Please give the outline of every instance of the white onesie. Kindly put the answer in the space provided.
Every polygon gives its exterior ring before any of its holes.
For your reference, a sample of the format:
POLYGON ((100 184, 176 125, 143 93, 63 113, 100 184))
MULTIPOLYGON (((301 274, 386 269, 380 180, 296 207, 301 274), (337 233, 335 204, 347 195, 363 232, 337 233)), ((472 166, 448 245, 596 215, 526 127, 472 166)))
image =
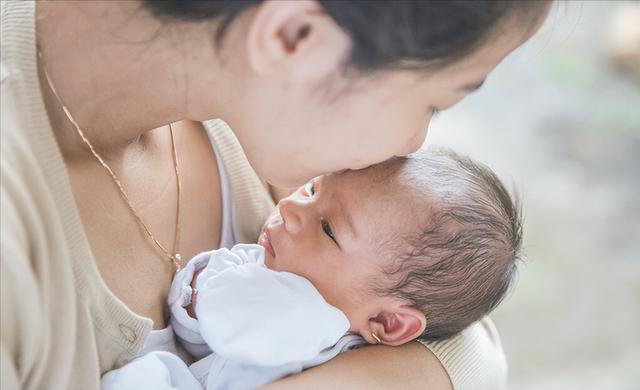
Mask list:
POLYGON ((179 341, 197 360, 189 367, 178 357, 167 352, 153 352, 135 359, 126 365, 105 375, 102 380, 102 388, 110 390, 139 389, 255 389, 262 385, 327 361, 343 352, 364 344, 364 340, 358 335, 348 333, 349 321, 340 310, 328 304, 308 280, 292 273, 271 271, 264 266, 264 248, 254 244, 239 244, 230 249, 221 249, 202 253, 193 258, 174 278, 169 297, 172 325, 179 341), (192 293, 191 284, 195 271, 203 269, 196 279, 197 299, 196 312, 197 320, 188 315, 185 308, 190 304, 192 293))

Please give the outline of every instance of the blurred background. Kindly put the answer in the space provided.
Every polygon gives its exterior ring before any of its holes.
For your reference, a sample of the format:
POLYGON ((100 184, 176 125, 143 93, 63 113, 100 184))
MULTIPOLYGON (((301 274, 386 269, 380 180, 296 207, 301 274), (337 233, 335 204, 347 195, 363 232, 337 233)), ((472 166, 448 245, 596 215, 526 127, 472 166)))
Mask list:
POLYGON ((636 35, 640 26, 640 2, 590 1, 572 1, 555 3, 548 19, 537 36, 515 52, 496 69, 481 89, 454 108, 441 113, 431 124, 428 145, 451 147, 485 163, 494 169, 507 184, 518 189, 523 199, 525 219, 525 261, 521 263, 518 281, 512 293, 492 316, 499 328, 509 364, 509 389, 640 389, 640 48, 640 36, 636 35))

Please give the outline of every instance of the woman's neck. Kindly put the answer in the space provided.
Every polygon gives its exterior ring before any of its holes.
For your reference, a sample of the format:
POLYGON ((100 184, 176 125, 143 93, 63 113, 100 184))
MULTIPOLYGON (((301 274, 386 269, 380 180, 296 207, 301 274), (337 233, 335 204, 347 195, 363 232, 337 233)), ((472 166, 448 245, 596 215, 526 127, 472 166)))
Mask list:
POLYGON ((186 110, 188 83, 185 73, 185 60, 179 60, 184 54, 172 31, 165 30, 159 21, 142 9, 140 3, 132 1, 122 2, 37 2, 37 40, 40 53, 39 70, 45 103, 54 132, 65 158, 87 157, 86 150, 72 125, 61 109, 61 103, 65 105, 96 148, 106 154, 115 153, 140 140, 146 132, 171 122, 189 118, 186 110), (45 71, 59 96, 48 86, 45 71))

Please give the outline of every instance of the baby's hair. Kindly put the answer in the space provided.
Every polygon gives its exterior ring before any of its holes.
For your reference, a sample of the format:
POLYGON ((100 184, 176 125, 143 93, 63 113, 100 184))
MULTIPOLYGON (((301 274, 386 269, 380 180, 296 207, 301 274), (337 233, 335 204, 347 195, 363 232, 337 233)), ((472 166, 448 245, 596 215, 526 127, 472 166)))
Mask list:
POLYGON ((391 282, 384 286, 375 287, 378 294, 398 296, 426 314, 426 328, 420 338, 427 340, 443 339, 455 335, 490 312, 502 301, 514 280, 522 239, 521 209, 519 203, 511 197, 498 177, 487 167, 450 151, 427 151, 423 150, 404 158, 396 158, 384 163, 389 169, 382 169, 388 172, 398 171, 393 166, 403 165, 402 176, 409 175, 409 183, 419 191, 424 191, 428 206, 424 208, 426 222, 418 233, 404 237, 395 249, 403 248, 399 256, 396 249, 393 260, 383 267, 383 271, 391 282))

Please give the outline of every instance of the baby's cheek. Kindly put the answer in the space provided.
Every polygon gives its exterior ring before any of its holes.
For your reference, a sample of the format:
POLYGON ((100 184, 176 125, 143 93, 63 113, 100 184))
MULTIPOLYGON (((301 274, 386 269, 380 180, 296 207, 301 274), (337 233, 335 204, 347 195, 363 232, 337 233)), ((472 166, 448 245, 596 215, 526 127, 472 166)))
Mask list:
POLYGON ((275 259, 268 253, 265 253, 265 257, 264 262, 265 267, 272 270, 277 271, 275 263, 275 259))
POLYGON ((281 272, 288 272, 300 275, 299 270, 295 266, 295 262, 293 265, 288 257, 280 256, 276 256, 276 258, 272 259, 268 262, 266 257, 265 260, 265 265, 270 269, 274 271, 281 272))

